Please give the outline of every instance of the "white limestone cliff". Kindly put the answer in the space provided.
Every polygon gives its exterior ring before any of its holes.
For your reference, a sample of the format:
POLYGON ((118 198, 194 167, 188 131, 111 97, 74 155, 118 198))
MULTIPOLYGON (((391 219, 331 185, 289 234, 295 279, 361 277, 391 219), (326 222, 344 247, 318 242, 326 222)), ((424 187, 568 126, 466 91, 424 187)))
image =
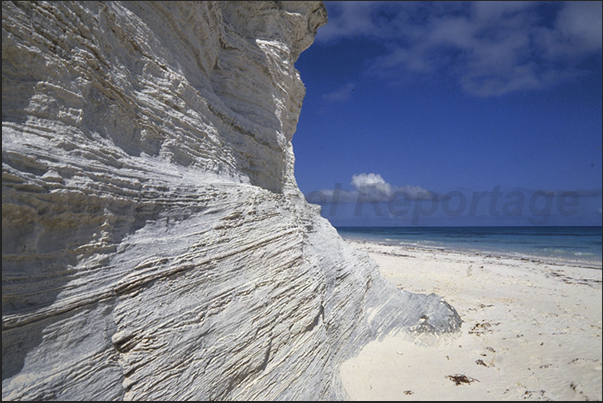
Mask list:
POLYGON ((61 399, 345 399, 338 376, 338 365, 369 341, 388 332, 407 331, 450 332, 460 328, 458 313, 438 296, 406 293, 388 284, 365 254, 353 250, 302 196, 295 181, 292 142, 305 90, 293 62, 312 42, 317 29, 327 21, 322 2, 2 2, 2 400, 61 399))

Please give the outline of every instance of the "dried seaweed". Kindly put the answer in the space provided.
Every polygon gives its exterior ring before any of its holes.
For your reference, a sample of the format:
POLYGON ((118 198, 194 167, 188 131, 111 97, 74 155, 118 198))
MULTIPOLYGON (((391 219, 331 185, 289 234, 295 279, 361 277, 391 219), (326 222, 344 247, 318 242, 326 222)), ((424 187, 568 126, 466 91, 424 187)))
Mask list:
POLYGON ((467 376, 463 374, 454 374, 456 375, 447 376, 451 381, 455 382, 455 385, 458 386, 462 384, 469 384, 473 382, 479 382, 478 380, 467 376))

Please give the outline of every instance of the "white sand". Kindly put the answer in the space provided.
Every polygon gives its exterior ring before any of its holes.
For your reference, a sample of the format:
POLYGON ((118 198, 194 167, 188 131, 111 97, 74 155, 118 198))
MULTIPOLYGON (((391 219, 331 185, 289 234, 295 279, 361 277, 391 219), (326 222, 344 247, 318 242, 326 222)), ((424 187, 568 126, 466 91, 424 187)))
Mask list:
POLYGON ((349 241, 357 248, 368 252, 380 267, 383 276, 398 287, 412 292, 435 293, 445 298, 458 312, 464 321, 459 334, 442 336, 389 336, 366 346, 359 355, 342 364, 341 375, 344 386, 352 399, 359 400, 602 400, 602 305, 601 270, 482 255, 474 255, 349 241), (477 381, 457 385, 446 376, 464 375, 477 381))

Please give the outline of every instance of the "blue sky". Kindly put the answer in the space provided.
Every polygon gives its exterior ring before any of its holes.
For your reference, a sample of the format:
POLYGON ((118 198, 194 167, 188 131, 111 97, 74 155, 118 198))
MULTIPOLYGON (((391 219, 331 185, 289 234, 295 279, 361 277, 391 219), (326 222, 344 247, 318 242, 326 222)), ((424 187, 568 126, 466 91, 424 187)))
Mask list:
POLYGON ((307 91, 293 144, 296 157, 295 174, 300 188, 311 202, 323 204, 323 214, 335 225, 601 225, 602 139, 602 101, 601 2, 325 2, 330 21, 318 30, 315 43, 295 62, 307 91), (339 199, 335 208, 331 205, 333 194, 339 199))

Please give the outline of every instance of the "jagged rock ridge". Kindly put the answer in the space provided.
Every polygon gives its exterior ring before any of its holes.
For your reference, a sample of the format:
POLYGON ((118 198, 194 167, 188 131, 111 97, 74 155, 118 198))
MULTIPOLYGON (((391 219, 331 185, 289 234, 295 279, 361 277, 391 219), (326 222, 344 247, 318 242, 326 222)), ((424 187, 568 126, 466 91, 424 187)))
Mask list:
POLYGON ((348 247, 298 190, 293 173, 294 157, 291 145, 305 90, 293 62, 312 42, 317 29, 327 21, 322 2, 4 2, 2 9, 2 143, 3 190, 2 277, 2 400, 43 399, 324 399, 345 397, 337 375, 338 364, 378 335, 393 331, 455 331, 461 323, 456 311, 438 297, 401 292, 385 282, 367 256, 348 247))

